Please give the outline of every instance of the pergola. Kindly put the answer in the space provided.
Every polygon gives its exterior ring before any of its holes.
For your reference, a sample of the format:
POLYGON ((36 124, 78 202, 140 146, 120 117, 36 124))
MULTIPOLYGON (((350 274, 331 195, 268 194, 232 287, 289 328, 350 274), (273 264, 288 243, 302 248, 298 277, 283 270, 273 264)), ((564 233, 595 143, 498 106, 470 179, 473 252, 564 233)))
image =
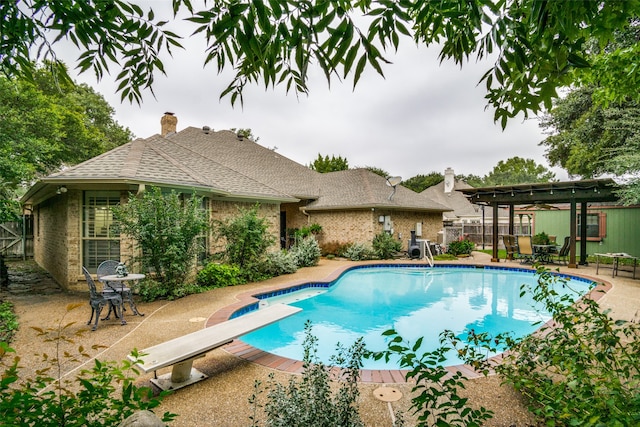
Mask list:
POLYGON ((493 249, 492 262, 499 262, 498 255, 498 208, 503 207, 509 207, 509 234, 514 234, 514 206, 523 205, 536 205, 541 204, 550 205, 564 203, 570 203, 570 244, 569 267, 577 269, 576 256, 576 243, 577 233, 580 233, 580 265, 586 265, 587 222, 582 220, 580 230, 577 230, 577 205, 580 204, 580 214, 586 219, 588 202, 617 202, 618 198, 614 192, 620 187, 611 179, 588 180, 526 184, 506 186, 463 189, 458 191, 462 192, 471 203, 492 207, 493 231, 492 245, 493 249))

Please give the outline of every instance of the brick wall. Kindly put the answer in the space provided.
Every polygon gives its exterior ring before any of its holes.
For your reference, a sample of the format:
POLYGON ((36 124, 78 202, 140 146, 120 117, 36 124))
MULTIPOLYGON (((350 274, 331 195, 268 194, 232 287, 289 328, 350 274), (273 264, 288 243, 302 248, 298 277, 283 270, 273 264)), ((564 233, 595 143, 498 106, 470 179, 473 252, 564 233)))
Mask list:
POLYGON ((73 206, 78 204, 75 200, 78 196, 78 192, 69 191, 49 199, 37 207, 34 213, 34 260, 51 274, 54 279, 63 287, 69 289, 70 285, 69 270, 69 255, 80 249, 71 248, 69 244, 69 236, 74 237, 74 228, 79 230, 79 226, 73 218, 69 218, 69 211, 76 212, 73 206))
POLYGON ((322 233, 317 237, 321 245, 334 242, 341 244, 354 243, 371 243, 375 235, 383 231, 383 223, 378 222, 380 216, 390 215, 393 225, 394 237, 402 242, 403 251, 407 249, 407 242, 410 238, 410 231, 415 230, 415 223, 422 222, 422 239, 436 241, 438 232, 442 227, 441 213, 427 213, 400 211, 367 210, 351 210, 347 211, 335 211, 309 212, 309 224, 317 223, 322 226, 322 233))
MULTIPOLYGON (((248 210, 255 206, 255 202, 235 202, 216 200, 211 200, 210 204, 211 220, 225 220, 236 217, 240 214, 239 209, 248 210)), ((279 238, 280 232, 279 226, 280 222, 280 205, 273 203, 260 203, 258 211, 258 216, 266 219, 269 225, 268 232, 274 236, 275 240, 273 247, 274 250, 280 248, 279 238)), ((210 246, 210 252, 214 253, 222 251, 224 247, 224 241, 214 241, 212 238, 210 246)))

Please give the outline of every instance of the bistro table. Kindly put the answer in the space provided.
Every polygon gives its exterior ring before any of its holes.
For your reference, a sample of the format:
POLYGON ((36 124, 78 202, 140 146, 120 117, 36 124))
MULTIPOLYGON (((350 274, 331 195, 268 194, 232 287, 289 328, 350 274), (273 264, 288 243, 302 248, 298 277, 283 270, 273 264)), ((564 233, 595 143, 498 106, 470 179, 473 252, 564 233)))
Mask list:
POLYGON ((123 301, 127 300, 134 314, 137 315, 144 316, 144 314, 138 311, 135 304, 133 300, 132 294, 130 291, 126 296, 125 287, 125 282, 130 281, 137 281, 145 278, 147 276, 144 274, 130 273, 125 276, 113 275, 108 275, 100 277, 100 281, 110 288, 117 292, 121 294, 123 301), (118 282, 119 286, 113 284, 113 282, 118 282))
POLYGON ((557 245, 553 244, 543 245, 545 244, 534 244, 532 246, 534 253, 534 260, 544 263, 552 263, 552 256, 554 252, 557 252, 557 245))
POLYGON ((595 253, 594 255, 596 258, 596 274, 598 274, 600 262, 600 258, 613 258, 612 269, 612 277, 618 276, 619 266, 619 259, 628 259, 633 260, 633 279, 637 278, 636 277, 636 269, 638 257, 633 256, 626 253, 595 253))

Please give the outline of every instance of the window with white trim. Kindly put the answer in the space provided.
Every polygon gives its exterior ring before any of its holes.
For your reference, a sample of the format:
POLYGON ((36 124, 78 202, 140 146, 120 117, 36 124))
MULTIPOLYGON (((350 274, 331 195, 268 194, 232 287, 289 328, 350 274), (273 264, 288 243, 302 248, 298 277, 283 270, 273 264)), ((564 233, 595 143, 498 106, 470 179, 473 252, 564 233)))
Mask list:
POLYGON ((120 191, 85 191, 83 198, 82 231, 82 264, 91 272, 95 272, 101 262, 109 259, 120 260, 120 235, 111 208, 120 204, 120 191))

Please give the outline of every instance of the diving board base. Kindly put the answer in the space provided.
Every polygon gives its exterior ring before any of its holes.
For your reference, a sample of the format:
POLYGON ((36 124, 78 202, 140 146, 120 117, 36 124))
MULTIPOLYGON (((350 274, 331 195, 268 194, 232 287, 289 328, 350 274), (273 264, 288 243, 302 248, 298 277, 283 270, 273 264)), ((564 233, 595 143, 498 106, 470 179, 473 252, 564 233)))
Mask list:
POLYGON ((150 381, 157 387, 161 390, 166 391, 170 391, 179 389, 190 385, 205 379, 209 376, 194 368, 190 368, 189 377, 185 380, 180 382, 176 382, 172 380, 173 373, 168 373, 152 379, 150 381))

